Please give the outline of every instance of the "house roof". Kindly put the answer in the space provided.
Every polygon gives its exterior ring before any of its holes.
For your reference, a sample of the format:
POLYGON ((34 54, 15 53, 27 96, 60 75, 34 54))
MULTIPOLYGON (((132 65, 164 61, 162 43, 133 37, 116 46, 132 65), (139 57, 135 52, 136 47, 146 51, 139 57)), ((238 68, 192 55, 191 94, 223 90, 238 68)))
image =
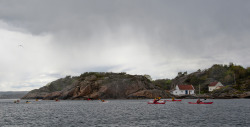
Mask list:
POLYGON ((208 85, 209 86, 217 86, 215 85, 219 82, 213 82, 208 85))
POLYGON ((179 89, 182 90, 194 90, 194 87, 191 85, 178 85, 179 89))

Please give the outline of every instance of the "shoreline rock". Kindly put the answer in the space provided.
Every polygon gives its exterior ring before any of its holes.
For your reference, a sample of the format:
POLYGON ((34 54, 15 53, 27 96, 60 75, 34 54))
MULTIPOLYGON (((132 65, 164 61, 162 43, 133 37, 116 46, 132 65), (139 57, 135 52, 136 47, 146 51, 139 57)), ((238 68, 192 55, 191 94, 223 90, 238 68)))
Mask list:
POLYGON ((78 77, 67 77, 53 82, 49 85, 43 87, 39 89, 31 91, 22 98, 25 99, 44 99, 51 100, 56 98, 61 99, 80 100, 89 98, 96 99, 126 99, 147 98, 151 98, 160 97, 164 98, 168 97, 172 97, 172 95, 168 93, 156 86, 144 76, 136 75, 132 75, 116 73, 99 73, 90 73, 84 74, 78 77), (66 83, 62 89, 56 88, 66 81, 66 83))

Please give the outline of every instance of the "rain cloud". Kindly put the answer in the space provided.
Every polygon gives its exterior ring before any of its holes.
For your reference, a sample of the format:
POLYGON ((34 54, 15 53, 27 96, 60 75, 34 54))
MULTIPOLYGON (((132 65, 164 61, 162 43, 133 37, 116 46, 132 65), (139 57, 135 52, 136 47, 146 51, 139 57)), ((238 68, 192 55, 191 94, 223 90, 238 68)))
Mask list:
POLYGON ((50 0, 37 1, 39 0, 7 1, 0 1, 0 36, 1 40, 0 53, 1 62, 0 65, 0 91, 21 90, 30 90, 41 87, 54 80, 69 75, 79 75, 82 73, 92 71, 99 72, 126 72, 130 74, 147 74, 151 75, 153 79, 166 78, 174 78, 179 71, 187 71, 190 73, 200 69, 204 69, 216 64, 228 64, 230 61, 248 68, 250 64, 250 35, 250 2, 245 0, 216 0, 202 1, 196 0, 182 1, 160 0, 128 0, 124 1, 118 0, 108 0, 104 1, 94 0, 89 1, 85 0, 77 0, 73 1, 61 0, 48 1, 50 0))

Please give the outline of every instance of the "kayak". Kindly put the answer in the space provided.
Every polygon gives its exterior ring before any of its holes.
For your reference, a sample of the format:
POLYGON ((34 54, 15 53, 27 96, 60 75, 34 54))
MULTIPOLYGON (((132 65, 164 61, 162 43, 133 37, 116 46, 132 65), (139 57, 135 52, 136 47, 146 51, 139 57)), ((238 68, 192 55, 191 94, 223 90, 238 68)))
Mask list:
MULTIPOLYGON (((212 104, 214 102, 200 102, 199 104, 212 104)), ((187 102, 190 104, 198 104, 197 102, 187 102)))
POLYGON ((164 104, 166 103, 165 99, 164 101, 160 100, 161 101, 156 101, 158 102, 154 103, 154 101, 149 101, 148 104, 164 104))
POLYGON ((166 100, 169 101, 183 101, 181 100, 166 100))

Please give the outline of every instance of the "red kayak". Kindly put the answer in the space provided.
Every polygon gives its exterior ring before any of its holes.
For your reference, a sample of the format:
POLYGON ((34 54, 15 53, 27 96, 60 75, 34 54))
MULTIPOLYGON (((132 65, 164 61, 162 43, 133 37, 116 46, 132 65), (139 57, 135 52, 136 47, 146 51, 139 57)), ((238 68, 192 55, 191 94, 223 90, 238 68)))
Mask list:
POLYGON ((154 103, 154 101, 149 101, 148 104, 165 104, 166 103, 165 99, 164 101, 160 100, 161 101, 158 101, 154 103))
POLYGON ((181 100, 166 100, 169 101, 183 101, 181 100))
MULTIPOLYGON (((199 104, 212 104, 214 102, 200 102, 199 104)), ((198 104, 197 102, 187 102, 190 104, 198 104)))

